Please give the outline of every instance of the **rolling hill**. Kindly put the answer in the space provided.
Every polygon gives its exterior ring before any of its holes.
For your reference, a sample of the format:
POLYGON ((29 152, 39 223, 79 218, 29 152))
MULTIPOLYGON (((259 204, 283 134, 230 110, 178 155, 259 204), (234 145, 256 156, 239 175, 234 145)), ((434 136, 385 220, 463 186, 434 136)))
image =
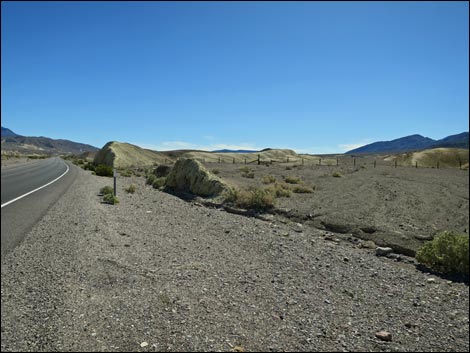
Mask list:
POLYGON ((422 150, 426 149, 443 147, 450 148, 469 148, 469 135, 468 131, 463 133, 449 136, 439 140, 436 140, 416 134, 389 141, 381 141, 372 143, 346 152, 346 154, 363 154, 386 153, 396 153, 422 150))

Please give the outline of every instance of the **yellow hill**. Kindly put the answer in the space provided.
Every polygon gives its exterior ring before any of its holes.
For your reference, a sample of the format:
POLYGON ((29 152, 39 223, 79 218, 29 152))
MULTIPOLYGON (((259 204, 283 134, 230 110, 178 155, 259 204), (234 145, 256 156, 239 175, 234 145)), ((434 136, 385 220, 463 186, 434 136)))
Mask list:
POLYGON ((418 167, 436 167, 439 160, 439 168, 459 168, 461 162, 463 168, 468 167, 469 157, 469 149, 445 148, 436 148, 432 149, 429 149, 417 152, 411 152, 389 156, 384 160, 391 161, 397 161, 398 165, 405 166, 415 166, 416 162, 418 163, 418 167))

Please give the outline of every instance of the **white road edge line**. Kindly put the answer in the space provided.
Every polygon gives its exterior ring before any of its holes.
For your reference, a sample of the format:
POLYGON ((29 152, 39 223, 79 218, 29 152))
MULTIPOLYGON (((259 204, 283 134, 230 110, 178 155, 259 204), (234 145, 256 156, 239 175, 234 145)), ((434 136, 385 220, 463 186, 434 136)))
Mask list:
POLYGON ((1 209, 2 208, 31 194, 41 189, 46 187, 55 182, 64 176, 69 170, 69 166, 65 163, 64 163, 67 168, 67 170, 61 175, 55 179, 48 183, 25 194, 20 196, 1 205, 1 209))

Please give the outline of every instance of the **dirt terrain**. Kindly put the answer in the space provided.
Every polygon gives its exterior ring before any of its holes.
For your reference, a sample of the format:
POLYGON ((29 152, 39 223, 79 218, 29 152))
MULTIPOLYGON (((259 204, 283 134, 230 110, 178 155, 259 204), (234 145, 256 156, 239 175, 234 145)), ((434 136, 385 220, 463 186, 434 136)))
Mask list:
POLYGON ((263 177, 270 175, 282 183, 285 177, 298 177, 303 185, 314 187, 314 193, 292 193, 290 197, 276 198, 276 209, 272 211, 293 220, 297 220, 305 225, 371 240, 380 245, 393 247, 396 252, 413 256, 415 252, 422 244, 444 230, 451 230, 468 233, 469 219, 469 171, 456 168, 439 169, 433 168, 396 167, 392 164, 377 163, 374 168, 374 158, 357 158, 355 167, 352 158, 341 160, 338 166, 287 163, 268 165, 245 165, 225 163, 205 163, 207 170, 216 170, 218 176, 240 189, 245 189, 251 186, 262 188, 268 186, 262 183, 263 177), (245 178, 240 170, 246 167, 254 172, 254 178, 245 178))
MULTIPOLYGON (((25 241, 4 258, 1 269, 1 351, 349 351, 469 351, 469 286, 417 270, 412 258, 403 257, 401 261, 376 256, 374 250, 343 240, 341 234, 322 230, 287 219, 262 220, 233 214, 184 200, 146 185, 143 178, 118 178, 119 205, 102 204, 98 191, 103 185, 112 185, 112 179, 95 176, 81 169, 76 181, 68 191, 32 230, 25 241), (383 341, 375 336, 382 329, 391 333, 391 341, 383 341), (134 194, 127 194, 123 189, 132 183, 138 187, 134 194)), ((306 183, 317 184, 313 199, 328 210, 335 210, 333 200, 330 206, 323 205, 328 199, 328 185, 360 185, 361 177, 373 172, 368 169, 345 173, 344 177, 331 179, 331 169, 316 169, 311 172, 304 168, 306 183), (311 181, 308 173, 318 173, 311 181)), ((375 181, 395 181, 380 195, 381 187, 364 186, 363 193, 374 189, 380 200, 393 197, 391 191, 400 183, 393 178, 398 171, 384 170, 388 175, 377 174, 375 181)), ((439 170, 445 181, 468 179, 468 172, 439 170)), ((324 209, 311 208, 307 202, 297 210, 321 213, 324 209)), ((452 200, 460 184, 456 184, 455 189, 442 187, 452 200)), ((255 167, 255 183, 262 168, 276 174, 271 167, 255 167)), ((217 166, 222 176, 231 173, 228 166, 217 166)), ((291 207, 294 197, 283 201, 282 207, 291 207)), ((344 187, 344 199, 353 200, 344 187)), ((293 169, 282 173, 299 174, 299 170, 293 169)), ((459 194, 468 197, 468 187, 459 194)), ((336 196, 338 216, 340 199, 336 196)))

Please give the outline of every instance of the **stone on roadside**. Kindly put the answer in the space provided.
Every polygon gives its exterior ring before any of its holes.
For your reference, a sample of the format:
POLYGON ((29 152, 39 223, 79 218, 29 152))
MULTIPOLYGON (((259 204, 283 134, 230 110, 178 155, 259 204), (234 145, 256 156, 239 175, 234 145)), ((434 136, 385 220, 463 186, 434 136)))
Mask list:
POLYGON ((392 334, 390 332, 386 331, 378 331, 380 332, 376 332, 375 336, 379 339, 383 341, 392 341, 392 334))
POLYGON ((143 342, 139 345, 143 348, 149 345, 148 344, 148 343, 144 341, 145 342, 143 342))
POLYGON ((376 256, 385 256, 393 252, 393 249, 389 247, 377 247, 376 250, 376 256))

